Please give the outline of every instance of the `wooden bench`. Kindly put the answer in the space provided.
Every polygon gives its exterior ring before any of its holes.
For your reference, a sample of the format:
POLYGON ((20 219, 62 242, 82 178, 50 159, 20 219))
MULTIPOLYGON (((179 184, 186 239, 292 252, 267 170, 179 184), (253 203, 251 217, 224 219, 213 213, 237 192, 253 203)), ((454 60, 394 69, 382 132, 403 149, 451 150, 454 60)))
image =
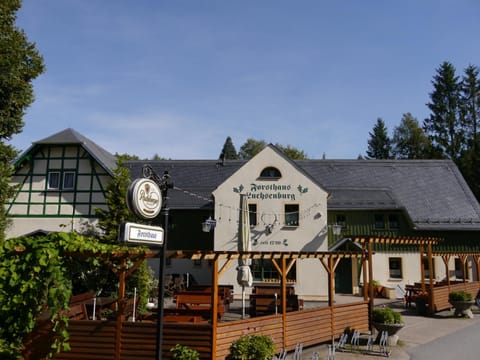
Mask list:
MULTIPOLYGON (((273 295, 276 293, 280 297, 281 292, 281 288, 277 285, 273 286, 262 285, 258 285, 253 288, 253 292, 254 294, 263 295, 273 295)), ((295 293, 295 288, 292 286, 286 286, 286 291, 287 295, 294 295, 295 293)))
MULTIPOLYGON (((259 294, 250 294, 250 315, 251 317, 268 315, 282 312, 282 303, 281 298, 279 295, 276 300, 275 297, 271 295, 259 294)), ((299 300, 297 295, 287 295, 287 302, 286 307, 287 312, 295 311, 300 310, 303 306, 303 301, 299 300)))
POLYGON ((70 305, 70 309, 67 314, 70 320, 88 320, 88 316, 85 304, 73 304, 75 305, 70 305))
MULTIPOLYGON (((212 299, 210 294, 206 293, 180 293, 175 296, 176 306, 176 310, 184 310, 189 311, 191 315, 198 315, 205 316, 207 311, 210 317, 211 311, 211 305, 212 299)), ((220 296, 218 296, 218 303, 217 307, 218 317, 220 318, 224 315, 225 311, 225 306, 220 296)))
MULTIPOLYGON (((222 299, 226 306, 227 305, 233 302, 233 285, 219 285, 218 288, 218 294, 222 299)), ((176 293, 206 293, 211 294, 212 290, 212 287, 208 285, 193 285, 195 286, 190 286, 186 291, 178 292, 176 293)))

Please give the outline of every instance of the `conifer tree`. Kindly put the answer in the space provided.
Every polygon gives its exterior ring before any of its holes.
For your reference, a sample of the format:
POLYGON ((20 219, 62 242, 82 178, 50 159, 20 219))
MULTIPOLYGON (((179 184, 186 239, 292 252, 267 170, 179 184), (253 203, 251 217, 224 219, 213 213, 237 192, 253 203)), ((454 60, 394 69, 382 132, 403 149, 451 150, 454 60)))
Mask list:
POLYGON ((437 72, 432 82, 433 90, 430 94, 430 101, 427 105, 431 112, 430 117, 424 120, 423 127, 432 144, 432 157, 438 158, 445 157, 453 160, 458 164, 462 152, 465 148, 465 133, 460 114, 461 109, 460 104, 460 92, 461 86, 459 78, 456 76, 454 67, 450 62, 445 62, 436 70, 437 72))
POLYGON ((230 136, 228 136, 224 144, 221 152, 219 158, 221 160, 233 160, 238 159, 238 155, 236 150, 233 144, 232 140, 230 136))
POLYGON ((391 141, 388 135, 387 129, 384 122, 381 118, 378 118, 376 123, 373 128, 372 132, 369 133, 370 137, 368 141, 368 147, 366 153, 368 158, 373 159, 391 159, 391 141))

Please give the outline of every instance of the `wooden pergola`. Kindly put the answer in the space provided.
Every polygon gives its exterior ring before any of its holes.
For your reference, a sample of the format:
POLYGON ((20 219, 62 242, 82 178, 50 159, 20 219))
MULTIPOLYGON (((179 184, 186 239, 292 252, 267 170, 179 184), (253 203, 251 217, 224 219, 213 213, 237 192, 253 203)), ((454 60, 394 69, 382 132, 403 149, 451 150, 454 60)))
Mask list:
MULTIPOLYGON (((373 246, 377 244, 407 246, 418 246, 420 255, 423 258, 425 251, 425 246, 427 249, 427 258, 429 269, 433 269, 433 263, 432 259, 433 253, 432 246, 437 244, 443 239, 431 237, 409 237, 403 236, 399 237, 377 236, 358 236, 353 239, 353 241, 362 245, 362 251, 367 254, 368 262, 368 279, 373 279, 373 246)), ((372 281, 367 281, 367 265, 364 261, 363 266, 363 280, 364 284, 369 284, 368 289, 368 295, 370 303, 370 308, 373 309, 374 305, 374 289, 372 281)), ((420 261, 421 265, 421 274, 422 290, 424 293, 426 289, 424 279, 425 269, 424 271, 423 261, 420 261)), ((433 294, 433 272, 429 270, 429 288, 433 294)), ((429 304, 431 310, 433 307, 433 297, 429 297, 429 304)), ((366 292, 364 292, 364 299, 367 300, 366 292)))
MULTIPOLYGON (((211 316, 214 334, 213 339, 216 339, 216 331, 218 319, 217 312, 218 306, 218 297, 213 295, 218 293, 218 287, 219 279, 222 275, 235 261, 252 259, 253 260, 259 259, 270 260, 280 275, 280 294, 282 307, 281 312, 283 316, 283 339, 287 338, 286 330, 287 298, 287 275, 293 267, 297 260, 310 259, 318 259, 328 274, 328 304, 332 310, 332 319, 334 315, 333 310, 335 287, 335 270, 341 259, 359 259, 366 260, 364 252, 343 251, 333 252, 324 251, 320 252, 229 252, 179 252, 169 254, 169 258, 179 258, 195 260, 208 260, 213 262, 212 271, 212 301, 211 306, 212 312, 211 316), (218 266, 221 259, 225 261, 221 267, 218 266)), ((332 330, 334 325, 332 320, 332 330)), ((213 344, 214 349, 217 344, 213 344)))

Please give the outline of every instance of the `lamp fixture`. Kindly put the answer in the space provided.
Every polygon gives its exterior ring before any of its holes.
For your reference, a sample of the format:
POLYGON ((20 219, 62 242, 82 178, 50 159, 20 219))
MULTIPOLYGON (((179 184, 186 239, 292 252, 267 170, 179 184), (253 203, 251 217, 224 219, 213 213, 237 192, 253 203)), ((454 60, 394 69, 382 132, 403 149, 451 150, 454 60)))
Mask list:
POLYGON ((343 225, 337 224, 333 224, 332 226, 331 224, 332 230, 334 235, 337 236, 341 234, 342 226, 343 225))
POLYGON ((202 231, 207 233, 211 231, 215 228, 216 224, 216 220, 210 217, 203 222, 202 223, 202 231))

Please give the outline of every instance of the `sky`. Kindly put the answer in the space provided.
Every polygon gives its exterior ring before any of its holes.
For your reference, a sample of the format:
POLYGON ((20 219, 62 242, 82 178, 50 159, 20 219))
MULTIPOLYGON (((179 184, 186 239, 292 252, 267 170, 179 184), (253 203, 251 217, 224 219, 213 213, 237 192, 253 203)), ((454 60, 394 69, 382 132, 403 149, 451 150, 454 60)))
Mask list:
POLYGON ((22 152, 34 142, 71 127, 112 153, 138 155, 141 159, 156 156, 171 159, 217 159, 228 135, 238 151, 248 138, 300 149, 310 158, 355 159, 366 152, 369 136, 378 118, 383 118, 390 135, 406 113, 410 113, 421 123, 429 115, 428 104, 435 72, 445 60, 452 63, 460 77, 468 65, 480 65, 480 0, 342 0, 162 0, 24 0, 16 22, 44 57, 46 71, 34 81, 35 101, 26 111, 24 132, 14 136, 11 143, 22 152))

